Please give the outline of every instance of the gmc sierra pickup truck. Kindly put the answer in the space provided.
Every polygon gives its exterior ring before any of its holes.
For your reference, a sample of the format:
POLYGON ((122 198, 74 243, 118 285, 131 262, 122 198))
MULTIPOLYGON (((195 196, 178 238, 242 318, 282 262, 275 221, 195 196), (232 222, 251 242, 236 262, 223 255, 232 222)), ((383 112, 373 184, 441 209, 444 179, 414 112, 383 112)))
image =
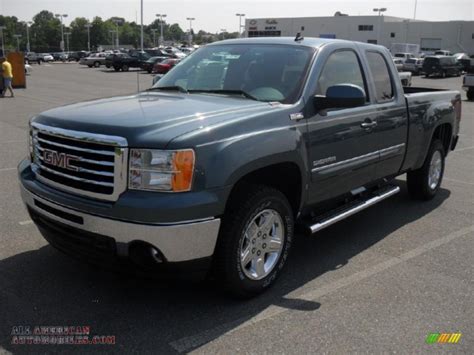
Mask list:
POLYGON ((296 37, 292 38, 254 38, 222 41, 200 48, 165 75, 150 89, 142 93, 75 104, 46 111, 33 118, 30 123, 29 156, 18 165, 22 197, 33 220, 45 238, 55 247, 73 256, 104 264, 114 263, 118 260, 156 272, 161 269, 208 270, 213 279, 236 295, 251 296, 263 291, 273 284, 285 266, 297 227, 312 234, 401 191, 394 178, 406 172, 408 191, 413 197, 422 200, 432 199, 440 188, 447 154, 456 147, 460 123, 461 101, 460 92, 418 88, 403 88, 388 50, 380 46, 347 41, 296 37))

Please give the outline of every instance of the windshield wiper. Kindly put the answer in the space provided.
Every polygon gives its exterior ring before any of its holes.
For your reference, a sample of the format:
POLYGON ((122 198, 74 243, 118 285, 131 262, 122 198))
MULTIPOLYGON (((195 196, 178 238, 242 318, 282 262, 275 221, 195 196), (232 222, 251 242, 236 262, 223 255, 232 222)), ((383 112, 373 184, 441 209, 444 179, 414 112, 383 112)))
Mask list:
POLYGON ((257 101, 261 101, 258 98, 242 90, 237 90, 239 89, 233 90, 225 90, 218 89, 214 90, 189 90, 190 93, 206 93, 225 94, 236 95, 240 95, 246 98, 257 101))
POLYGON ((178 91, 184 93, 190 93, 186 89, 180 86, 164 86, 162 87, 153 87, 147 90, 148 91, 158 90, 173 91, 178 91))

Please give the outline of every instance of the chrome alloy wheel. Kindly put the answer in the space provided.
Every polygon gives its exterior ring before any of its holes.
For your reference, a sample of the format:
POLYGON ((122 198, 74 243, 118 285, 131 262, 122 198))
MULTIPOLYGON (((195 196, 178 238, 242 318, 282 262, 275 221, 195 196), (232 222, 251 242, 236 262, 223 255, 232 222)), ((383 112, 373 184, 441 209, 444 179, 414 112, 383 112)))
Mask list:
POLYGON ((431 159, 430 164, 428 178, 428 186, 429 184, 430 189, 435 190, 438 185, 441 177, 442 171, 442 158, 441 153, 439 150, 435 151, 431 159))
POLYGON ((244 233, 240 248, 240 262, 242 270, 247 277, 252 280, 259 280, 264 278, 269 275, 274 268, 278 261, 282 252, 285 237, 283 220, 279 213, 272 209, 265 209, 256 215, 248 225, 244 233))

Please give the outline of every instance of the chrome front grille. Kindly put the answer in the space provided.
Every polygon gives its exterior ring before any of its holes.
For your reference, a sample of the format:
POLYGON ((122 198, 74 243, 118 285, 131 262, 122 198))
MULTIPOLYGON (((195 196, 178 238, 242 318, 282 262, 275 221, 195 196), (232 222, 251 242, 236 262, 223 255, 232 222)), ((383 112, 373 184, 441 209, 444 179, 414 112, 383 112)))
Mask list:
POLYGON ((121 193, 125 191, 127 179, 127 141, 123 138, 68 130, 32 123, 31 129, 33 148, 33 162, 32 166, 37 178, 44 183, 53 187, 72 193, 104 200, 116 201, 121 193))

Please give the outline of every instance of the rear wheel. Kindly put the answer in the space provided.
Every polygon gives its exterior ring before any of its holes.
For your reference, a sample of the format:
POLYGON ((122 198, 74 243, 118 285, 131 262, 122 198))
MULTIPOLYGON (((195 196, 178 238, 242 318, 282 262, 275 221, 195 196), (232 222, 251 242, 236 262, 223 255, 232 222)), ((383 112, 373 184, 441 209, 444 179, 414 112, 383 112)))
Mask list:
POLYGON ((278 190, 262 185, 247 185, 235 194, 228 207, 222 222, 216 251, 215 264, 215 272, 219 280, 233 295, 241 297, 251 297, 264 291, 273 284, 281 272, 285 263, 292 243, 294 228, 294 220, 292 210, 286 197, 278 190))
POLYGON ((415 199, 426 200, 432 199, 436 194, 440 188, 444 172, 445 162, 445 150, 443 145, 440 140, 434 140, 431 145, 424 163, 422 167, 416 170, 407 173, 407 186, 410 196, 415 199))
POLYGON ((125 71, 129 71, 129 69, 128 65, 124 64, 123 66, 122 64, 122 71, 127 72, 125 71))

